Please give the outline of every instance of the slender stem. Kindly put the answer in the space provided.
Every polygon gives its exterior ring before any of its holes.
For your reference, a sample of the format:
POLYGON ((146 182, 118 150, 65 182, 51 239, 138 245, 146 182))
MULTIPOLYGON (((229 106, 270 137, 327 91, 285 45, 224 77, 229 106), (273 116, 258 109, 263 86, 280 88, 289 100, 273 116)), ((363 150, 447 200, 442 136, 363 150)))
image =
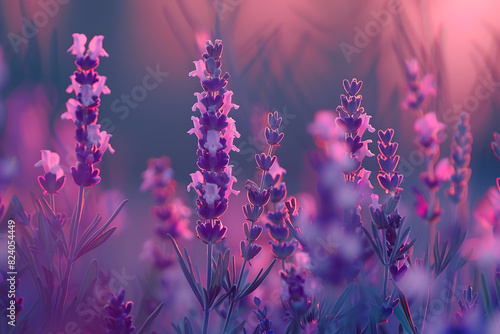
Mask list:
POLYGON ((388 258, 387 249, 386 230, 382 229, 383 246, 384 266, 384 280, 383 295, 384 301, 387 295, 388 273, 389 269, 388 258))
POLYGON ((84 200, 84 187, 80 186, 76 210, 73 217, 72 222, 70 240, 70 253, 67 261, 65 273, 62 279, 62 283, 60 287, 61 291, 59 307, 61 311, 65 302, 69 286, 69 281, 71 274, 73 262, 76 255, 76 249, 78 230, 81 218, 84 200))
MULTIPOLYGON (((437 221, 430 222, 429 220, 430 228, 430 255, 431 263, 435 262, 434 261, 434 249, 436 233, 436 229, 437 221)), ((430 207, 434 208, 436 199, 436 192, 433 190, 431 190, 430 193, 429 207, 430 207)))
MULTIPOLYGON (((212 245, 210 242, 207 246, 207 291, 210 295, 211 278, 212 274, 212 245)), ((209 308, 208 304, 204 304, 204 315, 203 330, 203 334, 207 334, 208 333, 209 313, 209 308)))
POLYGON ((50 194, 49 199, 49 203, 51 208, 54 213, 55 213, 55 198, 54 194, 50 194))
MULTIPOLYGON (((230 303, 230 307, 229 307, 222 333, 224 334, 227 331, 231 316, 234 306, 235 302, 233 297, 230 303)), ((240 274, 236 288, 235 296, 238 294, 244 272, 244 270, 246 266, 247 260, 244 260, 241 270, 240 274)))
POLYGON ((426 299, 423 300, 423 304, 422 306, 424 309, 424 313, 422 318, 421 319, 421 323, 419 327, 420 329, 420 333, 422 333, 424 332, 424 328, 427 312, 430 301, 431 288, 429 286, 428 293, 426 299))

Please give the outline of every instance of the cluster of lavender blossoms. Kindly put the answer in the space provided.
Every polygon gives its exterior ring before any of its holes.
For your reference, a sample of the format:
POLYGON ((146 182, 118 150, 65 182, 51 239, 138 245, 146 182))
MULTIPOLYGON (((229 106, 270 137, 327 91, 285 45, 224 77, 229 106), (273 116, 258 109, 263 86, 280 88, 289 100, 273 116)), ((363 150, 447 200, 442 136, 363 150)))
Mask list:
POLYGON ((198 76, 204 92, 195 94, 198 100, 193 107, 194 112, 198 107, 201 117, 192 117, 194 128, 188 132, 198 137, 197 166, 201 170, 191 174, 192 182, 188 187, 188 191, 191 187, 198 193, 197 212, 200 218, 196 228, 198 238, 210 247, 223 239, 226 231, 219 218, 227 210, 228 197, 231 193, 238 194, 231 188, 236 179, 232 174, 232 168, 229 164, 229 151, 239 151, 233 144, 234 137, 239 137, 234 120, 227 115, 233 107, 239 107, 231 103, 232 92, 225 89, 229 76, 228 72, 221 76, 221 58, 223 47, 221 40, 216 40, 215 45, 207 41, 206 51, 203 55, 203 59, 195 62, 196 70, 191 72, 189 76, 198 76))
POLYGON ((189 239, 192 237, 192 233, 187 227, 188 222, 192 212, 184 203, 182 199, 176 195, 177 183, 174 177, 174 172, 171 166, 171 159, 166 156, 158 158, 150 158, 147 163, 147 168, 142 174, 143 181, 140 187, 141 192, 150 190, 156 205, 152 206, 151 211, 153 215, 160 223, 156 225, 154 230, 156 238, 149 239, 144 245, 141 257, 143 259, 149 260, 156 269, 163 270, 170 266, 173 262, 166 249, 164 243, 168 238, 169 233, 174 239, 179 237, 189 239))
POLYGON ((97 124, 99 112, 100 98, 101 93, 109 95, 110 89, 105 85, 107 77, 98 75, 95 69, 99 66, 100 57, 109 57, 108 53, 103 49, 102 44, 104 37, 101 35, 93 37, 86 50, 87 37, 83 34, 73 34, 74 43, 67 51, 76 56, 75 64, 78 69, 70 76, 71 84, 65 92, 70 93, 74 92, 76 99, 71 98, 66 102, 67 111, 60 118, 73 121, 76 127, 75 139, 77 140, 76 151, 77 165, 71 168, 72 177, 75 183, 82 187, 90 187, 100 182, 99 170, 93 166, 100 161, 106 150, 114 154, 114 150, 109 144, 111 135, 104 131, 100 131, 101 124, 97 124))
POLYGON ((360 204, 362 199, 362 195, 360 195, 360 188, 367 185, 371 187, 369 179, 371 172, 362 167, 363 158, 375 156, 368 149, 368 144, 372 142, 371 140, 362 140, 362 136, 366 130, 373 132, 376 130, 370 125, 370 116, 366 114, 361 106, 362 96, 358 94, 362 86, 362 81, 358 81, 354 79, 349 83, 348 79, 342 82, 347 95, 341 94, 341 105, 336 108, 339 116, 336 120, 336 124, 340 131, 339 141, 345 143, 346 149, 346 155, 345 157, 346 167, 343 171, 347 187, 352 189, 353 199, 351 205, 344 207, 344 226, 346 231, 354 232, 359 230, 362 225, 360 212, 361 208, 360 204))

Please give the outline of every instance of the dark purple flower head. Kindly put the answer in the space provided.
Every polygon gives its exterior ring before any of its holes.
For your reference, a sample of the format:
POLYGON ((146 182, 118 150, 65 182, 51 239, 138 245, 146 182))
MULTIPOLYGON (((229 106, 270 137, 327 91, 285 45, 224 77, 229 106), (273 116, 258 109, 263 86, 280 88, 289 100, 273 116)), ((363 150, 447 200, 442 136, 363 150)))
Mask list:
POLYGON ((258 221, 258 220, 261 216, 264 210, 264 208, 260 206, 248 203, 243 206, 243 211, 245 216, 247 220, 254 223, 258 221))
POLYGON ((260 236, 263 230, 261 226, 257 225, 250 227, 248 223, 245 222, 243 225, 245 234, 246 237, 248 242, 251 243, 258 239, 260 236))
POLYGON ((38 181, 45 194, 56 194, 60 191, 63 186, 65 182, 65 178, 64 173, 62 169, 59 164, 60 158, 58 154, 47 150, 41 150, 42 159, 34 166, 38 167, 43 166, 45 172, 44 176, 39 176, 38 181))
POLYGON ((256 244, 254 244, 250 242, 246 242, 242 240, 240 244, 241 256, 244 260, 249 261, 255 257, 261 251, 262 247, 256 244))
POLYGON ((122 289, 117 297, 112 293, 109 302, 104 307, 104 311, 108 317, 105 320, 105 325, 108 333, 113 334, 127 334, 135 332, 135 328, 132 324, 132 316, 128 314, 130 314, 133 304, 131 301, 124 303, 125 292, 126 291, 122 289))
POLYGON ((271 188, 271 192, 270 201, 273 203, 278 203, 284 200, 287 194, 287 190, 286 185, 283 181, 279 185, 271 188))
POLYGON ((281 242, 285 241, 288 237, 289 236, 289 232, 288 228, 284 225, 276 225, 266 224, 266 227, 269 229, 271 237, 277 242, 281 242))
POLYGON ((270 190, 266 189, 260 189, 260 187, 254 182, 250 180, 247 180, 245 187, 247 190, 247 196, 250 203, 257 206, 262 207, 264 207, 269 201, 271 195, 270 190))
POLYGON ((280 146, 279 144, 282 140, 284 137, 284 133, 279 133, 279 131, 277 130, 271 130, 270 128, 266 128, 265 132, 265 136, 268 144, 272 146, 280 146))
POLYGON ((204 221, 198 221, 196 229, 197 233, 197 237, 202 241, 207 244, 215 244, 221 241, 225 238, 225 233, 226 235, 227 228, 223 226, 220 220, 206 220, 204 221))
POLYGON ((255 158, 258 168, 264 171, 269 171, 269 170, 273 165, 276 160, 276 156, 270 156, 263 153, 261 154, 257 154, 255 157, 255 158))
POLYGON ((269 113, 268 116, 268 123, 272 131, 273 130, 278 130, 280 127, 282 122, 282 118, 278 116, 278 112, 276 111, 273 113, 269 113))
POLYGON ((71 171, 72 177, 75 183, 80 186, 86 187, 90 187, 100 182, 101 179, 99 175, 99 169, 95 168, 95 170, 92 165, 89 165, 81 162, 77 162, 76 168, 71 166, 71 171))
POLYGON ((343 85, 345 90, 350 96, 354 96, 358 94, 362 86, 363 82, 361 81, 358 82, 356 78, 353 78, 350 83, 347 79, 344 79, 343 81, 343 85))
POLYGON ((294 244, 285 242, 281 243, 276 243, 272 241, 268 242, 271 243, 273 256, 281 260, 285 260, 291 256, 294 250, 294 244))

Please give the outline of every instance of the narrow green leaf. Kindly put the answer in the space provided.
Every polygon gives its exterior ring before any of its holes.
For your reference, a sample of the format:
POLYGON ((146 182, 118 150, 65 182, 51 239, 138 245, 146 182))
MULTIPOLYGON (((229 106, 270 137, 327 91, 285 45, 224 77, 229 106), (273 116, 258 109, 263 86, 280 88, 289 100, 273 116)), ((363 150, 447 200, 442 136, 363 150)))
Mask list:
POLYGON ((351 282, 343 291, 337 300, 331 312, 331 314, 335 320, 336 316, 337 317, 340 312, 342 307, 346 301, 354 287, 354 283, 351 282))
POLYGON ((75 258, 74 261, 80 257, 94 249, 102 244, 109 239, 109 238, 113 233, 116 229, 118 227, 113 227, 103 233, 80 249, 75 258))
POLYGON ((95 259, 90 263, 84 279, 81 286, 77 299, 76 304, 78 305, 82 302, 85 295, 90 286, 94 284, 97 279, 97 260, 95 259))
POLYGON ((162 303, 160 303, 158 307, 150 314, 141 327, 138 331, 137 334, 143 334, 148 333, 155 319, 156 319, 160 312, 164 304, 162 303))
POLYGON ((484 296, 484 300, 485 308, 487 312, 487 313, 490 317, 492 314, 492 310, 491 295, 489 289, 484 273, 481 273, 481 282, 483 290, 484 296))
POLYGON ((188 282, 193 292, 197 298, 201 306, 203 307, 204 301, 203 303, 203 298, 200 293, 196 285, 196 283, 194 277, 189 271, 187 267, 180 251, 177 244, 173 238, 169 233, 168 236, 170 239, 173 245, 177 255, 179 263, 186 279, 188 282))

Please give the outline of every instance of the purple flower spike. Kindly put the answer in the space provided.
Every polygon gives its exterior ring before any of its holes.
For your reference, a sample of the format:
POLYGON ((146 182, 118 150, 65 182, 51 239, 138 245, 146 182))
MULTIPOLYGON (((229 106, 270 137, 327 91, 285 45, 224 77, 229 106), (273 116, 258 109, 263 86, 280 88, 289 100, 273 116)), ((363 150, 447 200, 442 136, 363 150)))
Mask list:
POLYGON ((107 305, 105 305, 104 310, 107 315, 105 322, 107 333, 112 334, 126 334, 135 332, 135 328, 132 324, 132 316, 128 314, 130 314, 133 304, 131 301, 124 303, 125 292, 122 288, 118 296, 112 295, 107 305))
POLYGON ((472 134, 470 130, 469 117, 468 113, 463 113, 460 118, 451 148, 451 166, 453 171, 450 177, 451 182, 450 183, 449 195, 452 202, 456 204, 463 202, 467 197, 467 184, 471 174, 471 169, 468 168, 471 157, 472 134))
POLYGON ((226 235, 227 228, 223 226, 220 220, 205 220, 204 222, 198 221, 196 229, 197 233, 197 237, 206 244, 215 244, 221 241, 225 238, 225 233, 226 235))
POLYGON ((378 133, 380 140, 378 141, 378 145, 380 153, 377 157, 380 168, 377 178, 381 187, 388 193, 393 194, 403 189, 399 187, 403 180, 403 176, 396 171, 400 158, 396 153, 399 144, 392 142, 394 131, 393 129, 388 129, 385 131, 379 131, 378 133))
POLYGON ((108 150, 114 154, 114 150, 108 142, 113 135, 100 130, 101 125, 97 124, 98 119, 101 94, 110 94, 110 89, 105 85, 107 78, 98 74, 95 70, 99 64, 99 57, 109 57, 108 53, 102 47, 104 37, 102 35, 96 36, 89 42, 88 48, 84 47, 88 38, 83 34, 74 34, 73 35, 74 44, 67 51, 76 56, 76 62, 77 70, 70 76, 71 84, 65 92, 70 93, 74 92, 76 99, 70 98, 66 104, 67 111, 61 115, 62 119, 71 120, 77 128, 75 138, 78 142, 76 148, 77 166, 71 168, 73 180, 78 185, 85 187, 93 186, 100 181, 99 172, 93 165, 101 161, 102 155, 108 150))
POLYGON ((206 51, 200 60, 194 62, 196 69, 189 74, 193 77, 197 76, 204 92, 195 94, 197 101, 193 106, 192 111, 200 110, 200 117, 191 117, 194 127, 187 133, 195 134, 198 140, 198 148, 197 153, 198 157, 197 166, 201 170, 191 174, 193 182, 188 186, 188 190, 193 189, 198 193, 197 206, 197 214, 203 221, 199 222, 197 227, 198 237, 204 242, 213 244, 220 241, 224 236, 226 229, 218 219, 227 209, 228 198, 231 193, 237 194, 239 192, 233 190, 232 186, 236 179, 232 174, 232 166, 229 166, 229 154, 231 150, 238 151, 237 147, 233 145, 233 140, 241 135, 236 130, 235 120, 227 116, 232 107, 236 109, 239 107, 231 102, 232 92, 225 89, 230 76, 226 73, 222 76, 221 65, 221 58, 224 46, 220 40, 216 40, 215 44, 210 41, 206 41, 206 51), (211 229, 221 229, 216 231, 211 229))

